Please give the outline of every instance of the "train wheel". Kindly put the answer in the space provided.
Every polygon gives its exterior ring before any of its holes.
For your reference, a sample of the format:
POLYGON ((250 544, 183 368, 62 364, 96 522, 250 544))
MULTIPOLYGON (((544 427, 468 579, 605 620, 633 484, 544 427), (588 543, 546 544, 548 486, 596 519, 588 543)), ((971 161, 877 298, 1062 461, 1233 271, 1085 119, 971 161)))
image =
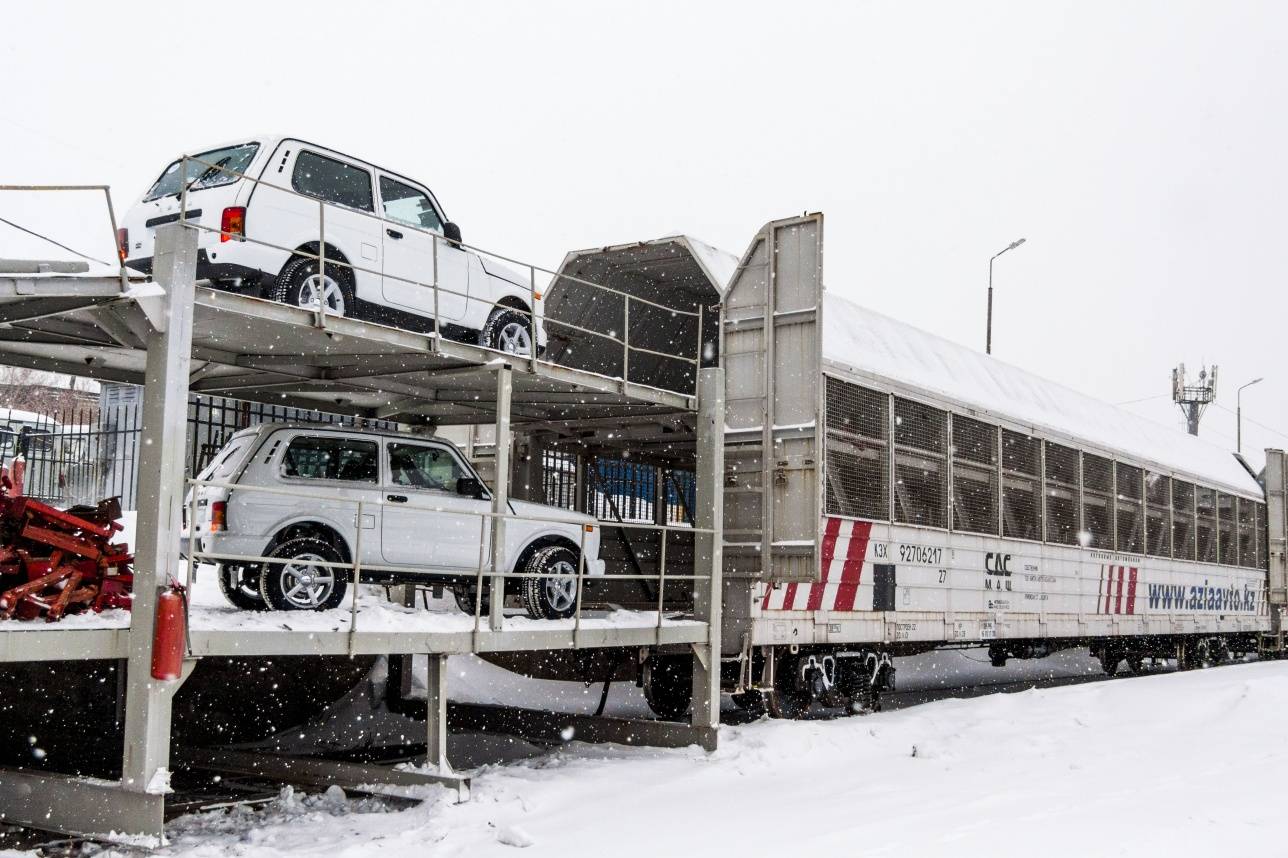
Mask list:
POLYGON ((1099 654, 1099 658, 1104 674, 1111 677, 1117 673, 1118 667, 1122 659, 1122 655, 1114 651, 1106 650, 1099 654))
POLYGON ((1129 670, 1136 675, 1144 673, 1143 658, 1140 654, 1128 655, 1126 659, 1129 670))
POLYGON ((812 701, 807 693, 793 689, 776 688, 769 698, 769 712, 772 717, 782 719, 796 719, 804 717, 809 711, 812 701))
POLYGON ((732 695, 732 702, 753 719, 759 719, 769 713, 768 695, 760 689, 750 689, 741 693, 732 695))
POLYGON ((645 663, 643 677, 643 691, 650 709, 660 718, 666 720, 680 720, 689 711, 692 701, 692 659, 686 656, 659 656, 655 655, 645 663))

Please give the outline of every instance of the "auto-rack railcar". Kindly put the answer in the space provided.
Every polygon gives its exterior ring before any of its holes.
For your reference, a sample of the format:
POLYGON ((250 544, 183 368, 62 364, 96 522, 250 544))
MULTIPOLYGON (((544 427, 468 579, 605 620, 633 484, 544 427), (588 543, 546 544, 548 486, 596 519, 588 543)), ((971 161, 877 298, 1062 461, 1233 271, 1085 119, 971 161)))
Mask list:
POLYGON ((1215 445, 1157 424, 1005 363, 826 293, 822 284, 822 216, 814 215, 768 224, 746 253, 725 297, 723 356, 726 370, 725 591, 723 637, 725 686, 759 702, 765 690, 774 705, 789 713, 816 701, 866 703, 893 681, 892 657, 952 645, 987 645, 994 664, 1077 645, 1090 646, 1108 672, 1160 655, 1193 666, 1253 648, 1271 625, 1267 601, 1267 522, 1264 490, 1242 461, 1215 445))

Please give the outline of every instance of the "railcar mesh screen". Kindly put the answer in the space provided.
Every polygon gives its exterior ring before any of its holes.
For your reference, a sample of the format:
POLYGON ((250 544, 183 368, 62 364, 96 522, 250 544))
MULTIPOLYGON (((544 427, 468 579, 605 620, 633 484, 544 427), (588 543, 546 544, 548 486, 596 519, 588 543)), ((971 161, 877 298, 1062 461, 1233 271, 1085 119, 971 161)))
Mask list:
POLYGON ((1112 495, 1113 469, 1110 460, 1090 454, 1084 454, 1082 458, 1083 480, 1083 501, 1082 510, 1083 530, 1087 536, 1086 547, 1112 549, 1114 541, 1112 495))
POLYGON ((826 383, 826 402, 827 450, 825 484, 826 511, 832 514, 882 520, 889 518, 889 467, 888 438, 889 395, 828 377, 826 383))
POLYGON ((1218 563, 1217 512, 1217 499, 1215 490, 1196 485, 1196 533, 1197 561, 1211 563, 1218 563))
POLYGON ((1175 479, 1172 486, 1172 509, 1173 557, 1180 559, 1194 559, 1196 550, 1195 497, 1195 488, 1193 484, 1175 479))
POLYGON ((1068 545, 1078 544, 1079 516, 1078 492, 1079 470, 1079 454, 1077 450, 1048 442, 1045 447, 1046 503, 1046 538, 1049 542, 1068 545))
POLYGON ((953 455, 953 526, 956 530, 997 535, 998 531, 998 429, 983 422, 954 414, 951 424, 951 448, 953 455))
POLYGON ((946 433, 947 419, 946 412, 912 401, 895 398, 895 479, 894 483, 895 517, 897 521, 934 527, 946 527, 947 485, 946 433))
POLYGON ((1041 440, 1008 430, 1002 430, 1003 454, 1003 533, 1006 537, 1040 540, 1042 532, 1041 522, 1040 471, 1041 440))
POLYGON ((1116 461, 1115 467, 1116 505, 1117 510, 1116 521, 1116 546, 1118 550, 1133 553, 1140 553, 1144 552, 1143 487, 1143 469, 1116 461))
POLYGON ((1218 561, 1224 565, 1237 565, 1237 549, 1235 533, 1235 497, 1224 493, 1218 493, 1218 520, 1219 544, 1218 561))
POLYGON ((1145 478, 1146 512, 1146 552, 1152 556, 1167 557, 1171 555, 1172 526, 1171 521, 1171 478, 1147 471, 1145 478))
POLYGON ((888 395, 830 377, 826 381, 826 416, 828 429, 884 442, 888 435, 888 395))
POLYGON ((862 518, 882 520, 888 519, 888 458, 886 444, 848 438, 838 434, 828 433, 826 480, 826 508, 828 513, 862 518))
POLYGON ((1241 498, 1237 498, 1237 517, 1238 565, 1249 568, 1255 568, 1257 563, 1256 550, 1255 519, 1254 502, 1241 498))

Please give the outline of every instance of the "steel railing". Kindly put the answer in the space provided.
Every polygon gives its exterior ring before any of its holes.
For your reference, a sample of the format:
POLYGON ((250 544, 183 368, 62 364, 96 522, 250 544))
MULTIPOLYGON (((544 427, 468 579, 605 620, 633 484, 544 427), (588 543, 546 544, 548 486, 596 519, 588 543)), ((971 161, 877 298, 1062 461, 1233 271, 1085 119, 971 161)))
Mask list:
MULTIPOLYGON (((109 187, 105 185, 26 185, 0 184, 0 191, 31 192, 103 192, 111 230, 111 248, 119 249, 118 228, 109 187)), ((118 251, 117 265, 122 291, 127 290, 129 285, 128 270, 118 251)), ((58 245, 77 255, 86 255, 60 244, 58 245)), ((47 241, 54 241, 44 236, 38 236, 47 241)), ((110 264, 88 257, 84 257, 105 264, 110 264)))
MULTIPOLYGON (((706 307, 700 303, 695 311, 672 307, 576 276, 561 273, 476 246, 448 239, 440 233, 401 221, 391 221, 376 213, 353 208, 276 184, 220 164, 185 155, 181 159, 180 224, 234 240, 257 244, 318 262, 320 280, 325 277, 325 267, 331 266, 368 274, 428 289, 432 294, 435 339, 442 335, 441 295, 445 293, 521 314, 527 317, 531 343, 529 355, 519 355, 534 364, 555 365, 540 359, 538 331, 541 325, 553 325, 620 344, 622 348, 622 382, 630 383, 629 370, 631 354, 645 354, 661 359, 681 362, 694 368, 696 395, 696 371, 701 365, 706 307), (318 253, 249 237, 244 233, 234 233, 199 223, 188 219, 188 193, 191 186, 208 171, 228 174, 255 184, 315 202, 318 207, 318 253), (431 278, 428 282, 395 275, 327 256, 326 210, 329 205, 383 224, 389 223, 430 236, 432 242, 431 278), (496 301, 488 301, 439 283, 439 248, 442 244, 480 254, 525 269, 528 275, 529 310, 496 301), (623 331, 620 337, 613 331, 599 331, 566 321, 549 319, 539 309, 543 295, 537 286, 537 272, 552 277, 551 286, 560 279, 575 283, 622 298, 623 331), (631 343, 630 324, 632 304, 650 307, 673 316, 697 320, 694 357, 663 352, 631 343), (203 172, 189 180, 188 163, 204 166, 203 172)), ((324 324, 325 305, 319 299, 318 324, 324 324)))
MULTIPOLYGON (((367 584, 388 583, 389 576, 399 576, 398 584, 417 582, 457 584, 469 576, 460 569, 418 565, 363 562, 363 511, 375 507, 394 507, 401 510, 414 509, 379 498, 371 499, 352 498, 287 487, 245 485, 218 480, 188 479, 186 530, 188 537, 185 578, 190 593, 197 563, 287 564, 291 559, 260 554, 244 555, 200 550, 198 540, 229 535, 227 531, 198 533, 197 504, 200 488, 213 488, 231 492, 255 492, 276 496, 307 499, 314 508, 321 502, 354 506, 354 536, 349 561, 309 561, 311 565, 332 570, 349 570, 352 590, 349 609, 351 642, 358 629, 358 595, 363 573, 385 573, 367 584)), ((458 510, 435 507, 423 509, 427 515, 448 515, 479 520, 479 557, 473 573, 474 592, 473 631, 476 636, 482 631, 484 578, 492 582, 490 600, 504 600, 506 580, 552 577, 547 574, 496 568, 496 559, 505 552, 489 550, 495 545, 499 522, 510 520, 575 526, 580 534, 573 623, 574 640, 581 630, 586 572, 586 519, 567 516, 527 516, 490 510, 458 510)), ((659 531, 661 547, 657 574, 606 573, 591 576, 594 580, 657 581, 657 616, 655 626, 660 644, 665 614, 665 590, 667 582, 710 580, 710 574, 666 572, 667 532, 714 535, 714 529, 627 522, 611 522, 611 527, 659 531)), ((603 529, 604 523, 596 520, 594 526, 603 529)))

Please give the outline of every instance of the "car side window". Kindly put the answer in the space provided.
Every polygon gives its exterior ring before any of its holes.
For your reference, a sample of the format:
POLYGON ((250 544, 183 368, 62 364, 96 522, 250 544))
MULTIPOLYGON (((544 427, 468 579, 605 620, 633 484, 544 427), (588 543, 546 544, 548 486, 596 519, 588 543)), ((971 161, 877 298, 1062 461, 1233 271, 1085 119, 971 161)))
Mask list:
POLYGON ((374 213, 372 182, 370 173, 364 169, 309 151, 301 151, 297 157, 292 176, 292 187, 299 192, 326 201, 374 213))
POLYGON ((442 234, 442 222, 430 198, 422 191, 382 175, 379 180, 381 198, 384 215, 389 220, 442 234))
POLYGON ((376 442, 333 436, 299 436, 292 440, 283 455, 280 470, 282 477, 376 483, 378 475, 378 446, 376 442))
POLYGON ((409 444, 391 443, 388 447, 389 465, 392 484, 404 487, 445 491, 455 493, 458 479, 472 476, 449 450, 441 447, 409 444))

